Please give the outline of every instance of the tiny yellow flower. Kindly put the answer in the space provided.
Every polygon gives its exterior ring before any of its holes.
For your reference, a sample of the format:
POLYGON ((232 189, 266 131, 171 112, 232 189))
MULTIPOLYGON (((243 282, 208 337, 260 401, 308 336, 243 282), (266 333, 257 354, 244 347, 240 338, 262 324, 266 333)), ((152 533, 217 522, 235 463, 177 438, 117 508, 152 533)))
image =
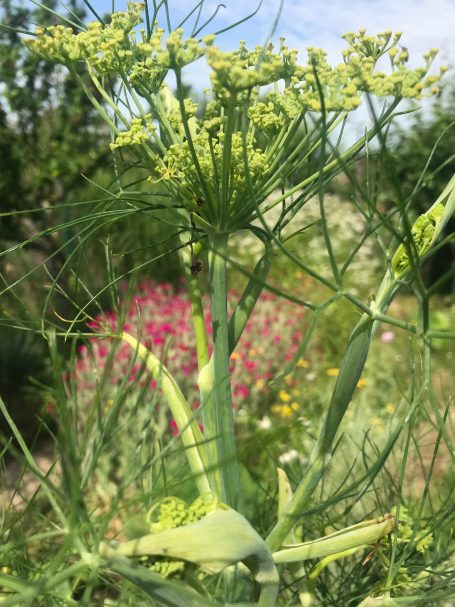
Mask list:
POLYGON ((392 414, 395 412, 396 408, 396 406, 392 403, 387 403, 385 407, 385 411, 390 414, 392 414))
POLYGON ((254 348, 251 348, 248 353, 249 357, 254 358, 256 356, 257 352, 258 351, 254 348))
POLYGON ((273 405, 271 408, 271 412, 275 414, 280 414, 281 412, 282 406, 280 405, 273 405))
POLYGON ((339 375, 339 368, 329 368, 326 370, 326 374, 331 377, 335 377, 339 375))
POLYGON ((255 383, 255 387, 259 390, 263 390, 265 386, 265 381, 262 379, 258 379, 255 383))
POLYGON ((114 402, 112 399, 108 399, 104 407, 104 413, 108 413, 109 411, 112 407, 114 402))
POLYGON ((309 361, 306 359, 305 359, 302 358, 297 361, 297 365, 295 366, 302 368, 308 368, 310 365, 309 361))
POLYGON ((357 384, 357 388, 364 388, 367 383, 366 379, 360 378, 357 384))
POLYGON ((288 405, 283 405, 281 408, 281 415, 284 417, 289 417, 292 415, 293 411, 293 409, 288 405))
POLYGON ((300 409, 300 405, 296 402, 295 401, 291 403, 291 407, 293 411, 298 411, 300 409))
POLYGON ((240 353, 236 352, 233 352, 230 356, 230 360, 239 360, 241 357, 240 353))
POLYGON ((290 402, 292 399, 291 395, 286 391, 284 390, 280 390, 279 395, 280 400, 286 403, 286 402, 290 402))
POLYGON ((378 416, 376 416, 368 419, 369 422, 376 430, 381 431, 383 430, 383 423, 384 423, 382 418, 378 416))

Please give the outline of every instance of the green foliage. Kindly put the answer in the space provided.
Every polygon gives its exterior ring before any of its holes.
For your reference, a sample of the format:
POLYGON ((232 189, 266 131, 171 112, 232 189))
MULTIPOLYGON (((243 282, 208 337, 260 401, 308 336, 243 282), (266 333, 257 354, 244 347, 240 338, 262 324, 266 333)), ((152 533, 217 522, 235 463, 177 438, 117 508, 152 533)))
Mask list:
MULTIPOLYGON (((59 68, 24 51, 22 38, 14 28, 23 28, 30 22, 52 23, 57 18, 43 8, 28 9, 8 1, 1 6, 0 19, 3 25, 0 29, 0 64, 2 139, 5 143, 2 152, 3 179, 10 180, 1 184, 1 198, 10 202, 2 211, 45 208, 64 201, 80 179, 81 171, 89 177, 106 158, 103 142, 108 137, 91 105, 87 100, 80 85, 70 78, 59 68)), ((30 225, 23 226, 14 214, 7 219, 14 224, 17 239, 23 239, 30 235, 30 225)), ((49 221, 45 212, 29 216, 36 232, 49 221)), ((85 13, 79 2, 72 1, 69 7, 79 19, 84 18, 85 13)), ((2 240, 15 240, 10 230, 2 232, 2 240)), ((57 2, 51 2, 47 8, 56 10, 57 2)))

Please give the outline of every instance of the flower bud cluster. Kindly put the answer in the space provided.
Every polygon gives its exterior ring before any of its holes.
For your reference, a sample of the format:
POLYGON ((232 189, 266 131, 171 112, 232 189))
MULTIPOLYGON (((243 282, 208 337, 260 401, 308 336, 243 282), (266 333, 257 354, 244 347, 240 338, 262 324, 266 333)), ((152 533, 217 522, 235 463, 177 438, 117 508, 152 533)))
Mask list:
MULTIPOLYGON (((183 500, 174 496, 167 497, 151 508, 147 515, 147 519, 151 533, 156 533, 196 522, 214 510, 228 508, 222 504, 211 494, 206 494, 199 497, 189 505, 183 500)), ((155 558, 149 565, 149 569, 165 577, 176 576, 182 575, 185 571, 186 563, 175 559, 155 558)))
MULTIPOLYGON (((437 92, 435 85, 446 68, 442 68, 440 75, 425 77, 437 51, 432 49, 424 55, 425 66, 412 70, 407 67, 408 53, 406 49, 397 49, 401 33, 384 32, 374 36, 367 36, 364 29, 357 34, 349 33, 344 36, 350 47, 343 51, 343 63, 333 67, 327 62, 327 55, 322 49, 307 47, 308 58, 306 64, 299 65, 297 51, 289 51, 282 39, 279 52, 274 54, 272 43, 265 48, 257 47, 252 51, 247 50, 243 42, 237 51, 223 52, 215 46, 206 50, 207 60, 212 69, 212 81, 213 89, 218 98, 223 101, 258 86, 266 86, 282 80, 286 83, 283 91, 269 93, 267 97, 275 106, 277 115, 281 112, 292 118, 305 110, 316 111, 352 111, 361 104, 360 96, 364 91, 379 96, 395 96, 407 98, 421 98, 424 90, 429 89, 430 95, 437 92), (378 60, 388 52, 392 69, 389 74, 375 70, 378 60)), ((267 104, 261 107, 263 119, 261 126, 264 130, 274 130, 278 121, 272 118, 273 109, 267 104)), ((253 109, 252 120, 260 121, 261 111, 253 109)), ((244 96, 239 96, 241 102, 244 96)))
POLYGON ((36 29, 36 39, 27 39, 23 42, 34 53, 45 59, 67 65, 79 61, 86 61, 99 73, 105 73, 116 71, 125 65, 134 61, 134 54, 132 50, 129 35, 132 29, 140 22, 144 3, 129 2, 127 11, 114 13, 109 24, 105 25, 99 22, 90 22, 85 31, 75 34, 73 29, 60 25, 36 29))
MULTIPOLYGON (((418 257, 423 256, 429 249, 437 236, 437 230, 438 222, 443 216, 445 208, 443 204, 438 204, 434 209, 427 213, 419 216, 411 228, 411 234, 414 248, 418 257)), ((409 255, 403 243, 398 248, 393 258, 392 263, 394 271, 397 276, 402 274, 410 265, 409 255)))
POLYGON ((144 118, 133 118, 131 121, 131 127, 126 131, 120 133, 116 138, 114 142, 110 144, 111 151, 123 147, 133 145, 139 145, 150 140, 150 135, 154 130, 155 128, 152 122, 152 118, 151 114, 147 114, 144 118))
POLYGON ((243 41, 238 49, 231 52, 225 52, 216 47, 208 47, 205 53, 207 61, 212 70, 211 78, 213 89, 219 99, 228 99, 239 92, 270 84, 277 81, 285 76, 283 56, 272 53, 274 45, 270 44, 266 47, 257 46, 254 51, 248 51, 243 41))
POLYGON ((410 541, 414 541, 416 551, 423 554, 429 549, 433 542, 433 536, 427 528, 422 528, 416 532, 415 528, 416 524, 407 508, 401 505, 399 511, 395 506, 390 510, 395 517, 399 513, 399 520, 398 535, 397 539, 398 543, 409 543, 410 541))
MULTIPOLYGON (((152 181, 169 180, 179 179, 190 190, 194 189, 193 184, 198 182, 198 172, 194 164, 189 145, 186 140, 181 143, 171 144, 163 159, 163 164, 155 166, 155 175, 149 179, 152 181)), ((212 137, 206 129, 198 127, 192 142, 197 153, 199 169, 207 183, 217 184, 221 175, 224 149, 224 132, 219 132, 217 137, 212 137)), ((230 200, 232 204, 246 189, 244 152, 244 138, 241 132, 235 132, 232 136, 230 147, 231 168, 230 173, 230 200)), ((253 135, 247 135, 245 145, 250 177, 253 182, 267 170, 266 154, 256 146, 253 135)), ((203 192, 193 191, 194 197, 200 196, 203 192)), ((213 127, 213 122, 209 124, 209 128, 213 127)))

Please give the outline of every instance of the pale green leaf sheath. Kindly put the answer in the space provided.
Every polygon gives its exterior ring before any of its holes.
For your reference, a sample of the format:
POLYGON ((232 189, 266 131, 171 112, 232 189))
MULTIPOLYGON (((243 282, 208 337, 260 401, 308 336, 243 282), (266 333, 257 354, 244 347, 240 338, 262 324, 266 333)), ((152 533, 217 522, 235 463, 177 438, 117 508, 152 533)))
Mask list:
POLYGON ((99 553, 103 556, 143 556, 147 555, 164 556, 195 563, 209 573, 218 573, 229 566, 242 562, 251 572, 262 589, 260 604, 269 606, 273 606, 277 595, 279 578, 272 556, 264 541, 241 514, 232 509, 219 505, 219 509, 212 511, 197 522, 157 533, 143 536, 135 540, 114 545, 101 544, 99 553))

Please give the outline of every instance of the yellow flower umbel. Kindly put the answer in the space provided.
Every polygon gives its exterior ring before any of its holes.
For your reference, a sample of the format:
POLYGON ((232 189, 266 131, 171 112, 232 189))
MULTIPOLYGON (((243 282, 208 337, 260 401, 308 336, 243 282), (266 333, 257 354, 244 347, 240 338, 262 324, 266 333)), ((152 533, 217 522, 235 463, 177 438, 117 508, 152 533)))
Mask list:
MULTIPOLYGON (((298 128, 304 128, 306 114, 323 113, 326 117, 342 115, 359 107, 363 93, 384 97, 403 98, 416 98, 435 93, 440 75, 428 76, 428 70, 436 51, 428 51, 422 68, 408 69, 408 52, 398 47, 400 35, 388 31, 369 37, 364 30, 343 36, 348 44, 339 65, 331 66, 323 49, 308 47, 306 60, 300 61, 297 51, 288 48, 283 38, 276 50, 272 44, 250 50, 243 41, 237 50, 226 52, 214 45, 214 36, 186 39, 181 28, 168 33, 156 23, 138 31, 145 4, 132 1, 125 12, 114 13, 109 23, 92 22, 80 33, 61 25, 37 29, 35 38, 25 40, 26 47, 43 58, 65 64, 78 76, 73 67, 75 63, 85 62, 88 72, 104 102, 104 106, 92 95, 92 100, 114 131, 113 151, 128 144, 148 171, 151 181, 159 182, 183 208, 193 213, 193 221, 199 230, 230 233, 249 225, 258 215, 258 208, 276 188, 299 169, 311 149, 316 150, 321 141, 319 128, 309 131, 303 141, 298 128), (211 87, 204 110, 185 95, 182 83, 182 68, 204 56, 211 70, 211 87), (125 115, 115 96, 110 96, 98 78, 110 73, 117 74, 128 97, 129 116, 125 115), (177 81, 177 95, 173 96, 163 82, 169 71, 174 71, 177 81), (390 68, 387 73, 377 69, 378 59, 389 56, 390 68), (107 104, 114 113, 115 119, 104 108, 107 104), (142 107, 143 99, 147 105, 147 114, 142 107), (289 155, 289 149, 297 149, 297 153, 289 155)), ((318 174, 306 177, 303 183, 307 184, 318 178, 318 174)))

